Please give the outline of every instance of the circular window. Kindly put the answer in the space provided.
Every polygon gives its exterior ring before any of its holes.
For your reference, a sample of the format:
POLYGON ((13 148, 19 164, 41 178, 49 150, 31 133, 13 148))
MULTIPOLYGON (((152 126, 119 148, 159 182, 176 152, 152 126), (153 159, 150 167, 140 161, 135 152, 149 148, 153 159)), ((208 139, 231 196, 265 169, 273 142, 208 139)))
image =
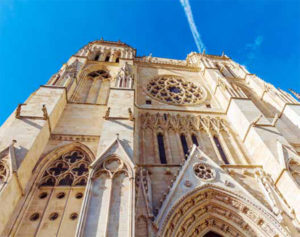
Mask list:
POLYGON ((56 196, 58 199, 61 199, 65 197, 65 193, 63 192, 58 193, 56 196))
POLYGON ((48 195, 48 193, 46 192, 42 192, 41 194, 40 192, 39 198, 42 199, 46 198, 48 195))
POLYGON ((72 213, 70 216, 71 221, 72 220, 76 220, 78 218, 78 214, 76 213, 72 213))
POLYGON ((215 178, 215 172, 211 167, 206 164, 199 163, 201 164, 195 164, 194 169, 195 175, 199 178, 207 181, 212 180, 215 178))
POLYGON ((81 199, 83 197, 83 193, 79 192, 80 193, 77 193, 75 197, 78 199, 81 199))
POLYGON ((59 215, 57 215, 59 214, 55 212, 51 214, 50 213, 49 220, 53 221, 57 219, 59 215))
POLYGON ((35 221, 39 219, 40 215, 39 213, 35 213, 31 215, 30 218, 31 221, 35 221))
POLYGON ((193 105, 202 103, 206 98, 207 93, 204 88, 196 86, 195 84, 191 82, 185 81, 181 78, 176 76, 172 76, 162 76, 158 78, 152 79, 147 85, 147 91, 149 95, 155 98, 164 102, 179 105, 193 105))

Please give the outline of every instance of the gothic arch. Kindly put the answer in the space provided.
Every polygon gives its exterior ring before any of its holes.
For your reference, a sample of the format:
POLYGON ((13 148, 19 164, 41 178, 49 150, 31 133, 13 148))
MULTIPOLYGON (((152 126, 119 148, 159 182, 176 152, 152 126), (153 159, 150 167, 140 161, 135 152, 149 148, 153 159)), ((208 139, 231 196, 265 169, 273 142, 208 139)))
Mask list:
POLYGON ((20 207, 20 214, 16 219, 14 224, 10 231, 9 235, 18 236, 30 236, 47 234, 48 235, 57 235, 70 236, 74 235, 77 223, 83 195, 86 184, 88 172, 88 167, 94 158, 94 155, 88 147, 78 142, 76 142, 55 149, 51 151, 46 155, 40 159, 33 171, 33 176, 30 182, 30 189, 20 207), (60 224, 61 220, 64 220, 66 224, 60 224), (70 226, 73 231, 70 231, 70 226))
POLYGON ((79 77, 77 78, 84 78, 89 74, 95 71, 101 70, 109 72, 107 71, 109 71, 106 66, 102 65, 97 64, 99 63, 88 64, 85 68, 81 69, 83 70, 79 73, 79 77))
POLYGON ((294 180, 297 184, 298 185, 300 186, 300 163, 299 159, 291 158, 290 158, 287 165, 289 171, 294 180))
POLYGON ((127 233, 131 233, 133 229, 133 222, 130 217, 133 207, 133 198, 134 174, 133 165, 127 158, 129 157, 122 157, 114 152, 113 154, 101 155, 91 166, 91 170, 83 204, 81 211, 79 226, 77 228, 76 236, 99 236, 101 234, 109 236, 122 236, 123 230, 127 233))
POLYGON ((111 76, 108 69, 104 65, 94 64, 90 64, 83 69, 80 73, 78 77, 78 82, 76 87, 70 99, 74 102, 86 103, 97 104, 105 104, 108 96, 110 85, 111 80, 111 76))
POLYGON ((188 193, 178 200, 168 211, 165 215, 157 236, 202 236, 209 231, 215 231, 222 235, 227 236, 289 236, 272 214, 267 210, 255 204, 245 197, 215 186, 211 184, 207 184, 188 193))

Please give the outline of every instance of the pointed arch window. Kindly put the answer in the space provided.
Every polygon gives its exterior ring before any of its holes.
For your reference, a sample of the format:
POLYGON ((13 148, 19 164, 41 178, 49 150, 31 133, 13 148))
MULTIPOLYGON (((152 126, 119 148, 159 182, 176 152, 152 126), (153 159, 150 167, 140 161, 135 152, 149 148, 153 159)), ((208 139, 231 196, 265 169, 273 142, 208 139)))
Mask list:
POLYGON ((164 138, 162 133, 158 133, 157 135, 157 139, 159 151, 159 155, 161 164, 167 164, 165 149, 164 144, 164 138))
POLYGON ((214 141, 217 147, 219 153, 222 159, 225 164, 229 164, 229 162, 224 151, 220 142, 217 136, 213 136, 214 141))
POLYGON ((110 54, 107 54, 106 58, 105 56, 105 62, 109 62, 110 58, 110 54))
POLYGON ((180 138, 182 145, 185 157, 186 160, 188 153, 188 147, 185 135, 183 133, 182 135, 181 133, 180 138))
POLYGON ((195 134, 192 134, 191 136, 193 144, 196 144, 194 145, 199 146, 197 138, 195 134))
POLYGON ((97 61, 99 61, 101 54, 102 53, 97 53, 95 56, 94 60, 97 61))
MULTIPOLYGON (((70 215, 77 216, 80 211, 81 204, 83 195, 87 181, 88 175, 88 169, 90 161, 86 153, 79 149, 75 149, 61 155, 49 163, 47 163, 47 166, 40 171, 40 174, 34 184, 31 192, 33 192, 32 198, 25 203, 26 209, 18 218, 19 218, 18 224, 14 227, 16 231, 16 236, 22 235, 24 232, 29 236, 39 235, 44 236, 55 235, 58 233, 63 236, 68 235, 75 235, 75 229, 71 229, 67 228, 67 224, 62 222, 60 225, 53 225, 53 221, 58 218, 60 219, 69 218, 70 215), (69 205, 75 202, 73 201, 76 200, 77 205, 69 205), (33 220, 36 224, 32 224, 33 220), (43 225, 43 229, 39 227, 43 225)), ((78 219, 74 218, 75 227, 78 219)))

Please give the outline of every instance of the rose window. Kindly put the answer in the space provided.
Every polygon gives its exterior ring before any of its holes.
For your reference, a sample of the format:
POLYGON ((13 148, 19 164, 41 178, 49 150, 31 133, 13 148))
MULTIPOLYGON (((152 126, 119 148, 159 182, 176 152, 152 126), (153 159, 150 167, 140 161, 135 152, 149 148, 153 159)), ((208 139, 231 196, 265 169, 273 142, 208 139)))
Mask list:
POLYGON ((194 83, 185 81, 179 77, 173 76, 161 76, 163 77, 153 79, 148 83, 147 87, 147 91, 149 95, 157 99, 167 103, 171 103, 180 105, 184 105, 199 104, 203 102, 206 97, 206 92, 204 88, 196 86, 194 83))
POLYGON ((208 180, 206 181, 211 180, 215 178, 215 173, 213 169, 209 166, 205 164, 196 164, 194 167, 194 171, 197 177, 201 179, 208 180))

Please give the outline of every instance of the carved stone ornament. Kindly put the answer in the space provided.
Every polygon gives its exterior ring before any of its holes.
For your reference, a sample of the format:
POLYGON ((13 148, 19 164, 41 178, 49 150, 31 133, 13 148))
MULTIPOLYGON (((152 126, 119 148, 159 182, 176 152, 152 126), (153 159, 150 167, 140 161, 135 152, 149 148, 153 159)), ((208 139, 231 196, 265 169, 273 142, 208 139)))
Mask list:
POLYGON ((178 105, 195 105, 200 104, 206 99, 207 95, 206 91, 204 88, 196 86, 194 83, 185 81, 181 78, 176 76, 160 76, 162 77, 152 79, 147 85, 147 93, 152 97, 166 103, 178 105))
POLYGON ((42 180, 40 184, 42 186, 82 186, 86 185, 88 172, 89 161, 87 157, 80 151, 76 150, 74 151, 68 152, 52 162, 50 165, 44 172, 42 180))
POLYGON ((0 191, 1 189, 1 188, 7 180, 9 176, 10 172, 9 164, 7 155, 6 157, 5 157, 1 159, 0 160, 0 191))
POLYGON ((187 179, 184 183, 185 186, 187 187, 191 187, 192 186, 192 182, 188 180, 187 179))
POLYGON ((214 179, 216 175, 215 176, 215 171, 208 165, 203 163, 199 163, 195 165, 194 166, 194 172, 197 177, 201 179, 206 181, 210 181, 214 179))

